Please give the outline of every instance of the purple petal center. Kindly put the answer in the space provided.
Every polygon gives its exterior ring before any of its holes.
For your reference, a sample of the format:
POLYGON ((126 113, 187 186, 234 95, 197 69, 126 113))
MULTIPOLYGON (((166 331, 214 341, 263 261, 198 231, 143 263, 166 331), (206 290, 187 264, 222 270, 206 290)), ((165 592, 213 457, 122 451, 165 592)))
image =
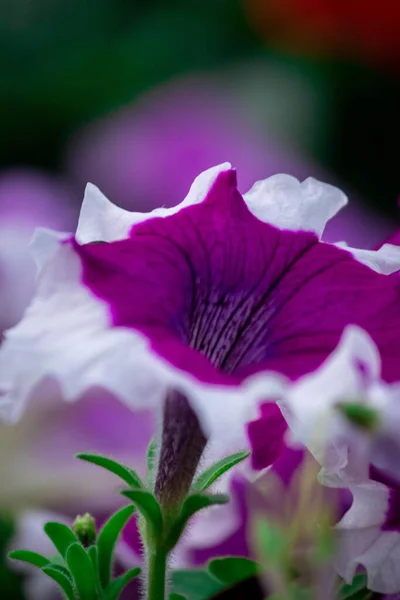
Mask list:
POLYGON ((351 323, 364 327, 377 342, 382 354, 384 376, 390 381, 397 376, 400 351, 398 299, 400 282, 397 277, 379 275, 357 261, 346 251, 320 241, 310 232, 281 230, 258 219, 251 213, 236 187, 235 171, 227 171, 220 174, 203 202, 185 208, 165 218, 153 218, 133 227, 129 239, 110 243, 77 246, 83 265, 83 282, 98 296, 109 303, 112 325, 135 328, 149 338, 154 350, 177 367, 188 371, 203 381, 232 384, 259 370, 278 370, 293 379, 316 368, 336 346, 345 326, 351 323))

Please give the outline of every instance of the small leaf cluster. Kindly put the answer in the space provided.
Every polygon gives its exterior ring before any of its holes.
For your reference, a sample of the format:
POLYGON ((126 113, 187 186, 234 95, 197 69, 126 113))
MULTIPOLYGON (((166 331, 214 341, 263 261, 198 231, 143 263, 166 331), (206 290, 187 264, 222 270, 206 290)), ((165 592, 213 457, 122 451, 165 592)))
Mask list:
POLYGON ((123 528, 134 512, 134 506, 126 506, 118 511, 103 525, 96 540, 90 546, 86 547, 72 529, 64 524, 55 522, 48 522, 43 529, 52 542, 58 554, 52 558, 48 558, 38 553, 26 550, 17 550, 9 553, 10 558, 28 563, 38 568, 46 575, 57 583, 68 600, 117 600, 125 586, 140 573, 141 568, 133 568, 117 578, 112 578, 113 553, 118 538, 123 528))
POLYGON ((101 467, 115 474, 128 485, 128 489, 124 489, 120 492, 134 504, 145 524, 142 533, 146 547, 150 550, 154 548, 162 548, 164 552, 168 553, 175 547, 192 516, 199 511, 211 506, 224 504, 230 501, 226 494, 210 494, 206 491, 214 482, 230 469, 248 457, 249 452, 238 452, 222 459, 203 472, 192 484, 189 494, 179 506, 174 506, 172 510, 167 510, 160 505, 151 488, 154 478, 156 451, 155 442, 150 442, 147 455, 148 471, 148 479, 146 483, 142 481, 138 474, 128 467, 102 455, 80 453, 76 457, 101 467))
MULTIPOLYGON (((117 511, 104 525, 96 538, 93 518, 88 514, 78 518, 71 529, 62 523, 48 522, 43 529, 59 553, 52 559, 27 550, 17 550, 9 554, 10 558, 26 562, 37 567, 50 578, 57 582, 68 600, 117 600, 125 586, 134 578, 140 574, 140 568, 134 568, 117 578, 112 579, 113 552, 119 535, 136 508, 144 525, 141 529, 142 536, 146 552, 160 551, 167 555, 175 547, 190 519, 197 512, 210 506, 224 504, 229 501, 229 497, 223 494, 210 494, 206 491, 217 479, 248 456, 249 452, 238 452, 222 459, 203 472, 194 482, 187 497, 179 505, 167 510, 161 506, 151 489, 153 485, 157 448, 153 440, 147 452, 148 476, 146 484, 134 470, 110 458, 101 455, 89 453, 80 453, 75 456, 81 460, 92 463, 118 476, 127 487, 120 492, 133 503, 117 511)), ((176 590, 171 595, 176 599, 184 597, 176 590)))

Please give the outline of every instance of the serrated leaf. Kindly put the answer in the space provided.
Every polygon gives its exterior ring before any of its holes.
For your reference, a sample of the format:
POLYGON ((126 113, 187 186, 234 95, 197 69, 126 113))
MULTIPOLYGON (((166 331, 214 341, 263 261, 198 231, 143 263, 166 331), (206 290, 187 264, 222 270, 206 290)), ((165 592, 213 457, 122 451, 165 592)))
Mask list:
POLYGON ((151 492, 144 490, 125 490, 121 493, 128 498, 134 503, 138 510, 144 518, 146 522, 148 532, 153 541, 157 540, 161 537, 163 528, 163 519, 160 507, 156 499, 151 492))
POLYGON ((42 568, 52 563, 48 558, 47 558, 35 552, 27 550, 17 550, 9 552, 8 557, 14 560, 22 561, 30 564, 39 568, 42 568))
POLYGON ((104 525, 98 534, 97 545, 97 565, 100 582, 103 589, 107 587, 110 581, 112 565, 112 556, 115 545, 122 530, 125 525, 134 512, 135 507, 130 505, 124 507, 114 514, 104 525))
POLYGON ((340 588, 339 595, 339 600, 353 600, 353 596, 354 596, 358 593, 366 588, 367 584, 367 576, 364 572, 359 574, 355 575, 351 584, 345 584, 340 588))
POLYGON ((222 494, 215 494, 215 495, 200 493, 188 495, 182 506, 181 513, 171 527, 167 542, 167 547, 171 549, 175 546, 178 541, 190 518, 197 512, 205 508, 215 505, 221 505, 229 502, 229 496, 222 494))
POLYGON ((109 458, 101 455, 85 453, 79 453, 75 456, 80 459, 91 463, 101 467, 113 473, 122 479, 126 483, 133 488, 145 488, 139 476, 132 469, 109 458))
POLYGON ((49 522, 45 524, 44 529, 45 532, 52 542, 57 550, 64 559, 68 549, 71 544, 78 542, 78 539, 75 535, 71 529, 64 524, 55 522, 49 522))
POLYGON ((98 600, 99 597, 97 589, 97 577, 92 562, 84 548, 77 542, 73 544, 67 549, 66 560, 75 584, 79 596, 79 600, 98 600))
POLYGON ((187 600, 207 600, 225 589, 226 587, 210 575, 207 571, 199 569, 193 570, 176 570, 171 573, 171 594, 177 594, 182 596, 187 600))
POLYGON ((221 459, 201 474, 195 481, 192 486, 192 490, 199 491, 203 491, 213 484, 214 482, 226 472, 247 458, 251 453, 247 451, 243 452, 238 452, 221 459))
POLYGON ((62 589, 68 600, 76 600, 72 582, 68 570, 59 566, 55 565, 50 565, 43 568, 42 572, 52 579, 57 582, 62 589))
POLYGON ((141 568, 133 568, 119 577, 113 580, 109 585, 105 591, 105 600, 117 600, 125 587, 128 583, 138 576, 141 572, 141 568))
POLYGON ((209 573, 222 583, 228 586, 232 586, 246 579, 254 577, 260 573, 261 569, 259 564, 254 560, 243 557, 221 557, 210 561, 207 566, 209 573))

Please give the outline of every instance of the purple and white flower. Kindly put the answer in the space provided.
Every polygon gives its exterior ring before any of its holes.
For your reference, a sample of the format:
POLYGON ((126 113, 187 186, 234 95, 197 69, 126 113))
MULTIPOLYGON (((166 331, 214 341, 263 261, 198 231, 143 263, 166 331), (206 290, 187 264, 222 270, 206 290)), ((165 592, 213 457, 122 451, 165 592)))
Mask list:
POLYGON ((39 271, 37 294, 19 325, 8 331, 0 352, 0 378, 1 412, 6 419, 17 419, 27 401, 45 395, 48 388, 56 384, 65 400, 75 400, 91 388, 103 388, 135 409, 160 407, 171 389, 184 395, 197 415, 205 435, 219 444, 248 445, 243 423, 256 419, 258 407, 266 400, 279 398, 289 382, 319 367, 336 346, 347 324, 359 325, 372 336, 381 354, 383 378, 391 382, 398 377, 400 315, 398 309, 400 279, 389 274, 400 270, 400 248, 387 244, 377 251, 355 250, 319 241, 326 223, 347 201, 337 188, 309 179, 302 183, 287 175, 277 175, 256 184, 244 197, 237 191, 235 171, 227 163, 202 173, 194 182, 186 199, 173 209, 157 209, 149 214, 131 213, 111 204, 92 184, 87 187, 76 236, 39 231, 33 244, 39 271))
POLYGON ((350 491, 353 498, 351 506, 336 526, 339 545, 335 566, 340 575, 350 582, 359 566, 364 566, 368 575, 368 588, 378 592, 392 594, 400 591, 400 577, 398 566, 400 559, 400 483, 398 468, 399 449, 398 432, 400 408, 400 389, 398 383, 388 384, 381 380, 382 362, 376 345, 364 331, 350 326, 346 331, 340 344, 324 365, 313 374, 304 377, 292 387, 280 405, 289 427, 292 440, 299 441, 307 447, 322 466, 320 481, 329 487, 344 488, 350 491), (357 426, 347 418, 342 410, 343 403, 354 403, 369 410, 371 415, 376 415, 370 427, 357 426))

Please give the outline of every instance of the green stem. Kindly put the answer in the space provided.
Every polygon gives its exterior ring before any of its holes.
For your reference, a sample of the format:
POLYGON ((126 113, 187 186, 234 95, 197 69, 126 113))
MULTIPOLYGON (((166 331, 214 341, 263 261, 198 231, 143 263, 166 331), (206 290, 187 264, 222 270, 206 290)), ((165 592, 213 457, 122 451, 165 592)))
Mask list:
POLYGON ((167 560, 167 553, 164 549, 154 548, 149 552, 148 573, 148 595, 147 600, 165 600, 166 582, 167 560))

